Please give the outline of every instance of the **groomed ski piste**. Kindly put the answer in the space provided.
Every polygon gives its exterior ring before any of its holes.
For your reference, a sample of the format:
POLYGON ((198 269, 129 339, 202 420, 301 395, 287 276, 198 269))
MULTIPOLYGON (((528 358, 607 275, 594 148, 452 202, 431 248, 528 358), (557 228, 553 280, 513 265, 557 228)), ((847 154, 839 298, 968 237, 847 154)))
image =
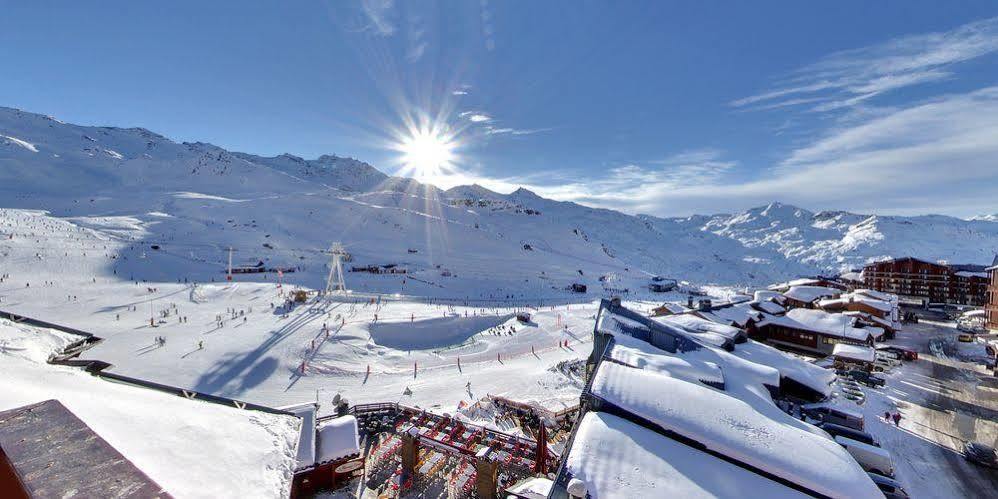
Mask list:
MULTIPOLYGON (((0 242, 5 263, 0 290, 0 309, 88 331, 104 339, 81 357, 109 362, 112 372, 273 407, 318 399, 329 412, 329 401, 337 394, 353 403, 392 401, 451 413, 488 395, 499 395, 555 411, 577 405, 582 382, 562 365, 584 358, 590 351, 592 322, 598 302, 534 306, 528 304, 470 303, 436 298, 344 293, 318 300, 313 293, 305 303, 288 303, 294 284, 235 280, 201 283, 127 281, 107 266, 123 243, 102 232, 34 212, 3 210, 4 230, 14 236, 0 242), (528 312, 529 321, 517 320, 517 312, 528 312)), ((146 265, 170 265, 169 258, 148 250, 146 265)))

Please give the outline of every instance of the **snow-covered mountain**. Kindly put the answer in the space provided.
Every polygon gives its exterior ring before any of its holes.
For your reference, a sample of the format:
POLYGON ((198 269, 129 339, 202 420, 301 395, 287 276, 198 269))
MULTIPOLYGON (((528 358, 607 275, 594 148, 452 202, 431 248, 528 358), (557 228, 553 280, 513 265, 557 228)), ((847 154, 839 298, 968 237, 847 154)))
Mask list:
POLYGON ((0 108, 0 207, 46 210, 51 216, 128 243, 130 253, 114 261, 115 271, 150 279, 216 276, 225 259, 224 248, 235 247, 237 262, 300 266, 316 271, 300 277, 308 285, 321 286, 326 256, 320 251, 334 241, 343 241, 354 258, 350 265, 399 264, 413 272, 408 282, 358 274, 350 276, 360 289, 446 296, 554 296, 575 281, 595 288, 640 288, 653 274, 699 282, 725 284, 763 283, 796 276, 845 270, 877 258, 905 255, 963 263, 988 263, 998 248, 998 222, 938 216, 894 217, 836 212, 815 212, 777 203, 735 214, 673 218, 638 216, 546 199, 524 189, 503 195, 473 184, 443 191, 407 178, 392 177, 359 160, 329 155, 311 161, 288 154, 266 157, 229 151, 206 143, 177 143, 145 129, 79 126, 15 109, 0 108))

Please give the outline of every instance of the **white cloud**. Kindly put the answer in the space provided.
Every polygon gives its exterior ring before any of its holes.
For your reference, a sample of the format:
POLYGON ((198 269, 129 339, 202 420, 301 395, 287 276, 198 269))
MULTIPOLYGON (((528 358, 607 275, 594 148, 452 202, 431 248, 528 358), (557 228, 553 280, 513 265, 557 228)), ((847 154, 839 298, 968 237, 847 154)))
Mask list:
POLYGON ((794 72, 775 89, 730 102, 733 107, 751 106, 752 111, 823 101, 811 109, 820 112, 849 108, 878 95, 910 86, 943 80, 951 77, 953 65, 998 52, 998 18, 992 18, 963 25, 950 31, 907 36, 876 45, 834 53, 813 64, 804 67, 794 72))
POLYGON ((392 18, 394 6, 394 0, 363 0, 361 5, 364 13, 368 21, 367 30, 375 34, 382 36, 390 36, 394 34, 397 28, 392 18))
POLYGON ((466 111, 459 114, 464 118, 473 123, 484 123, 491 122, 492 118, 486 114, 477 112, 466 111))
POLYGON ((458 114, 459 117, 464 119, 477 127, 476 130, 487 135, 502 135, 506 134, 519 136, 522 135, 529 135, 553 130, 550 128, 520 129, 506 126, 497 126, 496 119, 490 115, 480 111, 465 111, 458 114))
POLYGON ((701 163, 691 163, 679 174, 661 177, 640 170, 612 171, 608 178, 557 187, 547 192, 562 199, 663 215, 730 211, 781 200, 812 208, 829 208, 904 213, 944 212, 956 215, 967 215, 998 210, 998 200, 994 195, 998 179, 998 95, 998 86, 969 93, 946 96, 874 117, 864 122, 837 130, 794 151, 775 168, 760 172, 746 181, 735 182, 725 176, 725 163, 707 154, 700 154, 701 163))
POLYGON ((554 129, 552 128, 518 129, 506 127, 499 128, 489 126, 485 128, 485 133, 489 135, 497 135, 508 134, 516 136, 529 135, 550 131, 554 129))

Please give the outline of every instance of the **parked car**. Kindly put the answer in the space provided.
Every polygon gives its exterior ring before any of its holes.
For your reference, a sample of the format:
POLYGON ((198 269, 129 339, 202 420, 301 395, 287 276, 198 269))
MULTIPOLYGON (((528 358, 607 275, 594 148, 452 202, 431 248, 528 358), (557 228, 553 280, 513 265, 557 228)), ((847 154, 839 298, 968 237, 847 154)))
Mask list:
POLYGON ((884 495, 886 499, 908 499, 910 496, 903 488, 899 482, 891 478, 875 473, 870 472, 868 474, 873 482, 875 483, 884 495))
POLYGON ((876 351, 876 358, 879 359, 884 359, 884 358, 898 361, 902 360, 902 356, 900 353, 888 350, 878 349, 876 351))
POLYGON ((854 380, 871 387, 881 387, 886 384, 886 380, 883 378, 861 370, 851 370, 845 374, 854 380))
POLYGON ((998 468, 998 455, 993 447, 977 442, 969 442, 964 445, 963 454, 968 461, 981 465, 993 468, 998 468))
POLYGON ((817 426, 822 429, 833 437, 840 436, 878 447, 880 447, 879 442, 871 434, 861 431, 839 425, 833 423, 821 422, 817 426))
POLYGON ((830 423, 862 431, 864 428, 864 419, 862 413, 820 402, 801 406, 804 415, 820 422, 830 423))
POLYGON ((889 477, 894 477, 894 467, 893 460, 889 452, 881 448, 870 445, 841 436, 836 436, 835 441, 844 448, 857 462, 865 471, 875 473, 889 477))
POLYGON ((918 360, 918 354, 916 351, 906 348, 894 345, 882 345, 877 347, 878 351, 892 352, 900 356, 902 360, 918 360))
POLYGON ((874 364, 887 368, 893 368, 901 365, 901 361, 895 358, 891 357, 883 356, 878 354, 874 364))

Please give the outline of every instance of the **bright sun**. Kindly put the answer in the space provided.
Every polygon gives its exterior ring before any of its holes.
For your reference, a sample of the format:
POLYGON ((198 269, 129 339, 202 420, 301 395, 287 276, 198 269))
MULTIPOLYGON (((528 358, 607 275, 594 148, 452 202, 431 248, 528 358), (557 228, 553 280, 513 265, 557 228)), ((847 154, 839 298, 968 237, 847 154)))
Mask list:
POLYGON ((400 148, 403 155, 402 161, 406 168, 418 176, 433 176, 437 175, 454 160, 454 150, 455 144, 448 137, 429 131, 417 131, 401 141, 400 148))

